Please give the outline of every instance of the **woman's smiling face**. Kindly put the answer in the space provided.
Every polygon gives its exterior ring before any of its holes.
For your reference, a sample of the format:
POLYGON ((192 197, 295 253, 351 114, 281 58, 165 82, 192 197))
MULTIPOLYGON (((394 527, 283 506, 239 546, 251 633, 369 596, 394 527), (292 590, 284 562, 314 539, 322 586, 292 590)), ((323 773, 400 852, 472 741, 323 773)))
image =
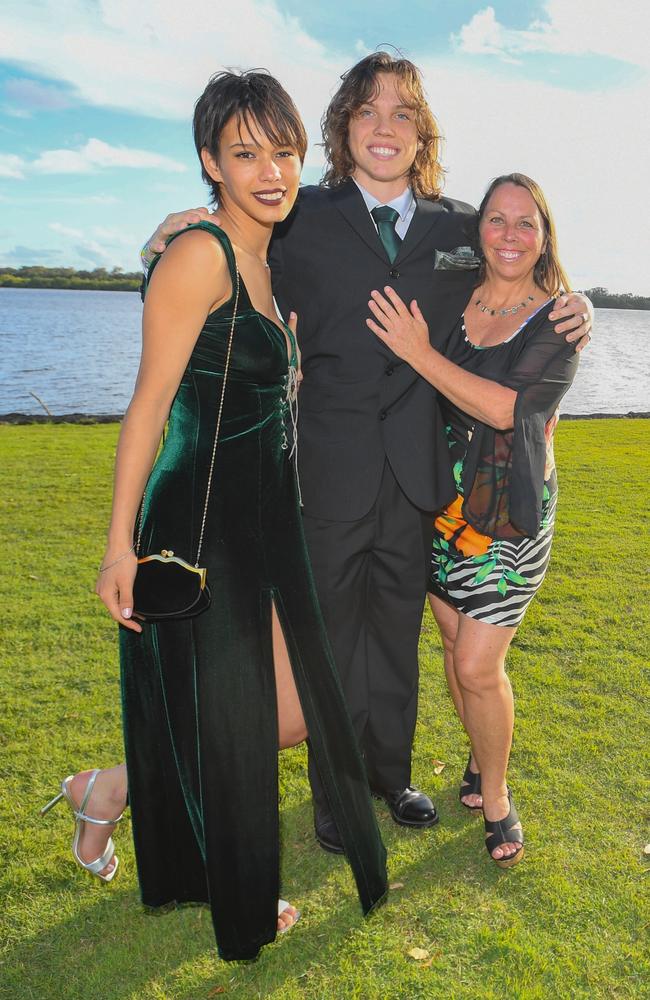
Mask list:
POLYGON ((536 203, 530 192, 522 186, 508 182, 498 186, 492 193, 479 224, 479 234, 488 276, 492 274, 506 280, 520 280, 533 270, 544 249, 546 241, 546 227, 536 203))
POLYGON ((247 123, 233 115, 224 126, 219 138, 218 159, 214 159, 205 148, 202 154, 203 163, 210 176, 220 184, 220 204, 227 209, 230 202, 258 222, 273 224, 286 218, 294 203, 297 195, 302 164, 298 152, 289 146, 276 146, 253 119, 247 123))

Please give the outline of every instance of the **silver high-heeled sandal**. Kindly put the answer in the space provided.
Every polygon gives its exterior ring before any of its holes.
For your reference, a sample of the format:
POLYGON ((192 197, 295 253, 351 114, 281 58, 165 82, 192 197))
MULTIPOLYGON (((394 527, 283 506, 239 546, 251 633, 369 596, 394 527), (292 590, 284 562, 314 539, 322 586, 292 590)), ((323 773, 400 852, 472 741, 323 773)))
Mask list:
MULTIPOLYGON (((297 910, 291 924, 283 926, 277 933, 279 934, 283 934, 292 929, 301 917, 301 911, 297 910)), ((278 899, 278 916, 281 916, 292 904, 282 899, 278 899)))
POLYGON ((84 862, 78 854, 79 843, 82 831, 82 822, 100 826, 116 825, 123 818, 124 812, 115 819, 108 820, 95 818, 88 815, 84 811, 89 799, 100 769, 95 769, 90 775, 83 798, 78 808, 74 804, 68 786, 74 775, 70 775, 62 781, 60 792, 39 811, 42 817, 62 799, 66 800, 75 817, 75 831, 72 844, 72 853, 79 866, 107 883, 113 879, 118 869, 119 861, 116 855, 113 869, 106 875, 101 874, 102 870, 106 867, 115 854, 115 849, 112 837, 109 837, 105 850, 99 858, 90 862, 84 862))

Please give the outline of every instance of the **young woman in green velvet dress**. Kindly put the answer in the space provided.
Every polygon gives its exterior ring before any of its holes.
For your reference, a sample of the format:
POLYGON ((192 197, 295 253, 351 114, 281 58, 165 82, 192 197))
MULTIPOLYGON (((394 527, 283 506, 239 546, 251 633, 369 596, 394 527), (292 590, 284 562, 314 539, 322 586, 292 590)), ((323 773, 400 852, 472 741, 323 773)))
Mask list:
POLYGON ((218 201, 222 229, 204 221, 178 234, 150 274, 143 316, 143 352, 135 391, 122 427, 117 454, 112 518, 97 591, 119 626, 126 764, 97 774, 93 799, 86 803, 92 784, 86 772, 65 780, 62 791, 77 816, 76 860, 107 881, 118 865, 107 835, 126 802, 126 771, 142 899, 150 907, 196 901, 210 904, 220 956, 226 959, 249 959, 297 918, 297 910, 280 900, 277 751, 309 737, 366 913, 386 894, 385 851, 378 832, 366 780, 319 611, 302 532, 294 449, 297 372, 296 317, 284 326, 274 308, 266 253, 274 222, 285 219, 296 197, 307 140, 298 113, 285 91, 266 73, 216 75, 196 105, 193 130, 204 176, 218 201), (201 556, 212 595, 210 607, 193 619, 141 624, 134 615, 132 594, 137 565, 132 545, 140 500, 145 490, 141 552, 169 549, 191 562, 199 535, 233 311, 237 302, 233 341, 201 556), (101 827, 82 821, 89 813, 108 824, 101 827), (165 443, 156 460, 161 433, 168 420, 165 443))

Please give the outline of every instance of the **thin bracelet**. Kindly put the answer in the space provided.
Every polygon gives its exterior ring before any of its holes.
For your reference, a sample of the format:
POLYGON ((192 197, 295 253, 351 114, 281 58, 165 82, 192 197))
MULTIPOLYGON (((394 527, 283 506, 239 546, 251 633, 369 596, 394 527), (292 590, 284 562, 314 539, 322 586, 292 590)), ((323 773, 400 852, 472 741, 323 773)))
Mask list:
POLYGON ((135 543, 129 550, 112 562, 104 566, 99 566, 98 572, 101 573, 113 567, 126 558, 127 558, 130 553, 134 551, 135 547, 135 543))
POLYGON ((146 276, 151 265, 155 257, 159 255, 151 249, 150 240, 148 240, 143 246, 140 252, 141 264, 144 272, 146 276))

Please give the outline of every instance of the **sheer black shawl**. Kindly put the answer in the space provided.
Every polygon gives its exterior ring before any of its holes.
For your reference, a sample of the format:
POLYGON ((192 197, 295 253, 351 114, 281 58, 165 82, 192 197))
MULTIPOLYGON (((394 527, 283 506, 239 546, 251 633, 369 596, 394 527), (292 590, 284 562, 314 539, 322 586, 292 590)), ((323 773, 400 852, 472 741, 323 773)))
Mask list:
POLYGON ((523 536, 535 537, 540 529, 547 447, 545 426, 570 386, 576 373, 579 357, 573 344, 554 332, 554 324, 547 319, 554 304, 548 303, 517 336, 519 350, 512 354, 507 372, 492 376, 486 370, 480 373, 517 392, 513 428, 504 431, 476 421, 463 467, 462 485, 465 498, 461 512, 466 521, 479 532, 498 540, 523 536))

